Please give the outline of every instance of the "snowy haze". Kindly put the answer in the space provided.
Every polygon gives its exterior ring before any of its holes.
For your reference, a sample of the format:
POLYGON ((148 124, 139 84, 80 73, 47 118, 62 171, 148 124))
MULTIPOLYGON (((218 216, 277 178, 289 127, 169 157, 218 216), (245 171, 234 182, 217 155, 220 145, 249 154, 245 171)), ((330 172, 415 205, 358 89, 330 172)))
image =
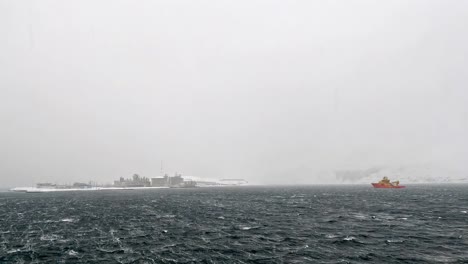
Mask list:
POLYGON ((63 183, 78 181, 110 182, 121 176, 128 177, 135 173, 149 177, 160 174, 160 161, 164 159, 165 171, 210 178, 241 178, 258 183, 334 183, 334 170, 364 170, 374 166, 407 166, 424 164, 449 170, 467 171, 468 157, 468 1, 347 1, 99 1, 0 1, 0 186, 31 185, 39 181, 63 183))

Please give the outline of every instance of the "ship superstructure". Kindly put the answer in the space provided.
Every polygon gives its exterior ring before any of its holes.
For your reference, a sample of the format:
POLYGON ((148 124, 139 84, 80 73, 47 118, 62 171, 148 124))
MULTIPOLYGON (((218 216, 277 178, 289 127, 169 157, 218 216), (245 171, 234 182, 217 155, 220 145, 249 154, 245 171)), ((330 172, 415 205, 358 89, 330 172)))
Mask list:
POLYGON ((372 183, 373 187, 376 188, 405 188, 405 186, 400 185, 399 181, 397 181, 391 182, 388 177, 385 176, 384 178, 377 183, 372 183))

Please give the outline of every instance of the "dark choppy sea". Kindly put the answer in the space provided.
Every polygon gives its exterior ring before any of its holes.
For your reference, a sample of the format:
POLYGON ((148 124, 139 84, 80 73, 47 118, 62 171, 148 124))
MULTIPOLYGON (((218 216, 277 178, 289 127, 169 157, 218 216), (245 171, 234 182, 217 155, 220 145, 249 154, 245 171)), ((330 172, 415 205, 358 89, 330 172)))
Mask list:
POLYGON ((171 189, 141 191, 108 191, 29 194, 21 193, 0 193, 0 263, 364 263, 468 263, 468 185, 447 186, 410 186, 406 189, 374 189, 370 186, 268 187, 171 189))

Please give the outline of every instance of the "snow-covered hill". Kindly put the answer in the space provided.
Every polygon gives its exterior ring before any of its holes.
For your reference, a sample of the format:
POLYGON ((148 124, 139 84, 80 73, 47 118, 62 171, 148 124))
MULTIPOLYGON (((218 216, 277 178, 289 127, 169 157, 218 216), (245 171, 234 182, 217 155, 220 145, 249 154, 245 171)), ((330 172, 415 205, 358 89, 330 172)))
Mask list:
POLYGON ((415 165, 411 166, 389 167, 376 167, 365 170, 336 171, 335 174, 337 181, 341 183, 362 183, 364 184, 372 182, 377 182, 385 176, 389 177, 392 180, 399 180, 401 184, 416 183, 468 183, 468 173, 461 171, 441 168, 439 167, 427 165, 415 165))
POLYGON ((250 184, 246 180, 242 179, 222 179, 206 178, 191 176, 184 176, 184 180, 189 180, 197 182, 197 186, 201 187, 216 186, 237 186, 246 185, 250 184))

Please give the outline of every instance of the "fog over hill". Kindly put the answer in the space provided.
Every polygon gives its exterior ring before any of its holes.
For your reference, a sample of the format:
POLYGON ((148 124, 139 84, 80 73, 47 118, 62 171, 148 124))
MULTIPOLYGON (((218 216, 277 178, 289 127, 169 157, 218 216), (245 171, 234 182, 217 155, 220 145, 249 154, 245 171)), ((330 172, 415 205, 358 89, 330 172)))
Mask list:
POLYGON ((468 172, 464 171, 443 168, 428 164, 423 165, 410 165, 393 167, 383 166, 370 168, 366 170, 343 170, 334 172, 338 183, 354 183, 367 184, 373 182, 377 182, 385 176, 389 177, 393 181, 399 180, 401 184, 412 183, 468 183, 468 172))

